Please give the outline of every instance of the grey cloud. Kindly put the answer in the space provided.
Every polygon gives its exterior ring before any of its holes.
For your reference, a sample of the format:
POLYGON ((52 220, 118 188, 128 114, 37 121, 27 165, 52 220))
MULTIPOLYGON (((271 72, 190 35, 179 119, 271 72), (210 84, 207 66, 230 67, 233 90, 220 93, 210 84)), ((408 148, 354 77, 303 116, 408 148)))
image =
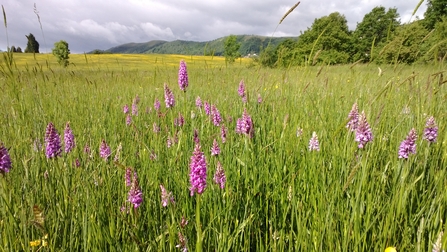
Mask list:
MULTIPOLYGON (((277 27, 279 20, 296 1, 292 0, 279 1, 275 0, 212 0, 208 1, 198 0, 181 1, 175 0, 102 0, 89 1, 73 0, 40 0, 2 0, 8 19, 8 25, 9 45, 26 47, 26 35, 32 32, 40 43, 43 52, 50 51, 54 42, 64 39, 68 42, 73 53, 80 53, 90 51, 94 49, 105 49, 125 43, 132 42, 144 42, 156 39, 169 40, 181 39, 199 41, 207 41, 231 34, 254 34, 270 36, 275 31, 274 36, 297 36, 311 26, 315 19, 337 11, 346 16, 350 29, 355 29, 357 23, 361 21, 364 15, 372 10, 376 6, 382 5, 387 8, 394 7, 398 8, 402 22, 407 22, 419 0, 398 0, 394 1, 378 0, 356 0, 336 1, 322 0, 318 1, 302 0, 299 6, 277 27), (43 35, 33 9, 35 1, 42 23, 43 35)), ((0 39, 0 49, 5 50, 7 46, 7 39, 0 39)), ((426 7, 423 3, 417 15, 421 18, 426 7)))

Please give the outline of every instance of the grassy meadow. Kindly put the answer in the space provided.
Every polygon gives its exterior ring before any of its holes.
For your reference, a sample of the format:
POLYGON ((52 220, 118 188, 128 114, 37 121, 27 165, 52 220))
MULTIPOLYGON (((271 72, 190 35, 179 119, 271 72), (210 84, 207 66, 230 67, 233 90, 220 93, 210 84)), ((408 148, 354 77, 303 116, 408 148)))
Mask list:
POLYGON ((226 66, 224 58, 174 55, 70 55, 70 65, 66 68, 60 67, 52 55, 15 54, 10 65, 6 56, 2 58, 0 72, 0 141, 8 150, 12 163, 10 172, 0 174, 0 251, 186 251, 350 251, 382 251, 391 245, 399 251, 431 251, 437 240, 446 247, 447 239, 442 236, 447 216, 447 157, 446 138, 447 86, 442 78, 443 65, 404 65, 382 66, 383 74, 378 76, 378 65, 318 66, 283 69, 260 68, 249 59, 238 60, 235 64, 226 66), (195 146, 194 137, 195 129, 207 164, 207 185, 203 194, 190 196, 190 165, 195 146), (354 133, 347 129, 348 115, 355 102, 360 112, 364 111, 374 140, 359 150, 354 133), (55 158, 47 158, 45 154, 46 127, 51 121, 62 138, 62 154, 55 158), (125 177, 128 166, 137 173, 143 199, 142 205, 135 209, 127 200, 129 190, 125 177), (221 138, 221 126, 216 126, 203 109, 196 106, 196 97, 215 106, 221 114, 227 133, 225 143, 221 138), (413 127, 417 133, 417 151, 407 159, 398 158, 399 146, 413 127), (245 111, 253 119, 253 137, 236 133, 236 123, 245 111), (439 127, 437 142, 430 143, 422 138, 426 121, 432 115, 439 127), (184 92, 179 89, 178 80, 179 61, 184 59, 188 67, 189 85, 184 92), (77 145, 69 154, 63 151, 64 128, 68 121, 77 145), (219 162, 225 172, 226 183, 223 190, 212 180, 219 162), (173 91, 176 106, 165 108, 164 83, 173 91), (172 193, 173 200, 163 208, 160 184, 172 193), (103 140, 111 147, 111 156, 106 160, 100 157, 100 146, 103 140), (318 137, 320 151, 310 151, 308 145, 314 131, 318 137), (136 103, 137 115, 125 114, 122 107, 136 103), (241 79, 245 84, 247 103, 237 94, 241 79), (210 154, 215 138, 221 151, 216 157, 210 154), (159 112, 153 107, 156 98, 162 103, 159 112), (175 122, 181 115, 185 118, 182 127, 175 122), (126 121, 127 115, 131 116, 130 125, 126 121))

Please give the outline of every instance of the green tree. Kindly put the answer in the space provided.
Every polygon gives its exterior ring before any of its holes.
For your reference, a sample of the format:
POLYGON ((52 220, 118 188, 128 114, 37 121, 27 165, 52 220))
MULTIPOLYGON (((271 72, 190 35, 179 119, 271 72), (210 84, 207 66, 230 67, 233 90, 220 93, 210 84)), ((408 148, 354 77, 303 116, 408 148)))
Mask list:
POLYGON ((442 21, 442 17, 447 17, 447 0, 427 0, 427 8, 425 13, 424 14, 424 23, 426 28, 430 30, 431 30, 435 27, 436 23, 442 21))
POLYGON ((30 35, 25 35, 28 40, 27 45, 25 49, 25 53, 39 53, 39 44, 32 33, 28 34, 30 35))
POLYGON ((265 48, 266 49, 261 50, 260 55, 258 59, 256 59, 262 66, 267 67, 273 67, 276 65, 277 59, 276 49, 273 46, 269 45, 265 48))
POLYGON ((287 39, 286 40, 282 42, 276 47, 276 51, 274 55, 276 56, 276 58, 275 65, 279 67, 288 67, 295 64, 295 59, 296 53, 294 49, 295 49, 297 45, 297 40, 287 39))
POLYGON ((21 47, 17 47, 16 50, 17 53, 22 53, 22 51, 21 47))
POLYGON ((237 38, 235 35, 231 35, 227 37, 227 38, 224 42, 224 54, 226 62, 233 63, 236 59, 240 57, 242 55, 239 53, 239 49, 241 45, 241 44, 237 42, 237 38))
POLYGON ((335 11, 334 13, 315 20, 311 27, 300 36, 296 44, 294 53, 291 55, 294 55, 295 64, 299 64, 308 63, 315 64, 319 62, 324 62, 328 64, 341 64, 346 63, 350 60, 349 50, 350 52, 352 38, 347 23, 345 16, 335 11))
POLYGON ((63 67, 67 67, 69 63, 69 56, 70 52, 69 47, 67 42, 63 40, 59 40, 61 41, 55 43, 54 46, 53 50, 52 48, 52 53, 57 59, 59 64, 65 66, 63 67))
POLYGON ((429 45, 425 45, 426 52, 424 56, 424 61, 439 61, 447 59, 447 17, 443 17, 441 21, 436 23, 434 29, 430 32, 430 36, 427 40, 429 45))
POLYGON ((378 47, 382 48, 387 41, 391 39, 391 34, 393 34, 397 27, 399 27, 400 23, 398 19, 399 15, 396 8, 391 8, 386 11, 385 7, 380 6, 372 9, 372 11, 366 14, 361 22, 357 24, 356 29, 353 34, 353 45, 352 49, 353 57, 353 62, 362 59, 368 62, 372 56, 370 52, 374 53, 374 47, 378 47))
POLYGON ((13 52, 17 52, 17 50, 15 46, 13 46, 15 45, 11 46, 10 51, 13 52))
POLYGON ((378 62, 389 63, 402 63, 411 64, 417 61, 427 52, 429 43, 426 38, 429 33, 425 28, 421 21, 416 21, 409 24, 405 24, 401 26, 396 30, 396 34, 390 42, 385 45, 379 54, 378 59, 377 57, 378 62))

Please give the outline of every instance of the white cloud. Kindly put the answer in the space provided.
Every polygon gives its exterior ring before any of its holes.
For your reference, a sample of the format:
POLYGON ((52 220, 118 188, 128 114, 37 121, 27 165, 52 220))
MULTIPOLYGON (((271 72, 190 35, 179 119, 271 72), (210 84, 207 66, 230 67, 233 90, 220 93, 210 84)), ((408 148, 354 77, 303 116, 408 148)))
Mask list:
POLYGON ((143 31, 149 38, 154 39, 166 39, 171 40, 169 39, 174 39, 175 37, 172 31, 169 27, 163 28, 160 27, 149 22, 145 22, 147 23, 141 23, 140 26, 143 31))

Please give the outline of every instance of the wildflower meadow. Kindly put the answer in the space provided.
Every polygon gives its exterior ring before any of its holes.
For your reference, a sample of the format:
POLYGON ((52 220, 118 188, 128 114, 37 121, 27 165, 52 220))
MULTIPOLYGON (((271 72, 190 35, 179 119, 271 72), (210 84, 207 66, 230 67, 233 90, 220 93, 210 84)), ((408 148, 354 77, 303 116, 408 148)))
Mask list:
POLYGON ((71 55, 69 67, 59 66, 51 55, 5 54, 0 67, 0 251, 381 251, 393 246, 399 251, 442 251, 447 243, 444 233, 447 214, 447 150, 446 146, 447 92, 444 65, 383 65, 379 76, 376 64, 336 66, 314 66, 272 69, 260 67, 247 58, 228 65, 219 57, 144 55, 71 55))

